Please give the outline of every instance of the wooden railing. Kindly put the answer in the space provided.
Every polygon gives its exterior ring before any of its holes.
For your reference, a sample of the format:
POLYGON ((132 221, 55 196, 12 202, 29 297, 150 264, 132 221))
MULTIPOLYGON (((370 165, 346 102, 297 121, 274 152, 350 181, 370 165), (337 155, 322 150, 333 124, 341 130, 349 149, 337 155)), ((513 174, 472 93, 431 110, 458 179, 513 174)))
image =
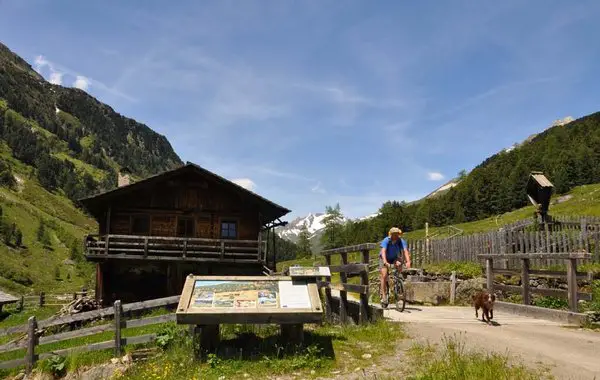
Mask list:
POLYGON ((350 316, 347 293, 351 292, 359 294, 359 311, 357 317, 359 323, 365 323, 373 319, 370 311, 368 302, 369 286, 369 258, 370 250, 375 249, 378 245, 370 243, 322 251, 326 259, 327 265, 332 273, 339 273, 341 282, 339 283, 331 283, 331 277, 326 277, 324 281, 318 281, 319 288, 325 288, 325 306, 326 316, 329 321, 332 321, 333 307, 331 289, 338 290, 340 294, 339 313, 340 322, 343 324, 347 323, 350 316), (350 263, 347 255, 352 253, 360 253, 360 262, 356 263, 350 263), (332 255, 340 255, 341 260, 340 265, 332 265, 332 255), (360 284, 352 284, 348 283, 348 278, 360 276, 360 284))
POLYGON ((486 261, 486 288, 490 291, 497 289, 515 293, 521 293, 524 305, 531 305, 531 293, 567 299, 570 311, 574 312, 578 312, 578 300, 592 300, 592 294, 578 292, 577 279, 587 278, 589 274, 585 273, 577 272, 577 260, 589 259, 591 254, 579 252, 575 253, 537 253, 515 254, 483 254, 478 257, 486 261), (530 275, 541 276, 549 278, 567 278, 568 290, 531 288, 530 283, 530 275), (555 260, 560 259, 567 262, 567 272, 556 271, 534 270, 530 269, 532 260, 539 259, 543 259, 550 257, 555 260), (500 275, 498 274, 521 275, 521 286, 517 286, 500 284, 494 284, 495 275, 500 275), (507 259, 518 260, 522 262, 520 270, 511 270, 494 268, 493 264, 495 260, 503 260, 507 259))
POLYGON ((258 240, 210 239, 198 238, 185 238, 157 236, 111 235, 88 235, 85 239, 85 250, 87 259, 138 259, 168 261, 236 262, 243 263, 264 263, 266 258, 266 243, 258 240))
POLYGON ((121 329, 146 326, 168 322, 175 321, 175 313, 138 319, 126 320, 124 314, 133 311, 145 311, 167 306, 177 306, 180 296, 164 298, 121 305, 121 301, 115 301, 114 306, 107 308, 54 319, 48 319, 38 323, 34 316, 29 318, 28 324, 13 327, 0 330, 0 336, 19 333, 27 333, 27 340, 10 342, 0 346, 0 353, 4 353, 23 349, 27 349, 25 357, 20 359, 0 362, 0 369, 9 369, 25 365, 29 373, 37 361, 45 359, 55 355, 65 355, 75 352, 85 352, 109 349, 114 349, 115 356, 122 354, 122 347, 127 345, 147 343, 155 340, 156 334, 148 334, 123 338, 121 334, 121 329), (60 342, 72 339, 95 335, 108 331, 114 331, 114 339, 107 341, 36 354, 36 347, 47 344, 60 342), (42 332, 50 327, 62 326, 72 324, 76 322, 87 322, 100 318, 113 317, 112 322, 91 327, 44 336, 40 336, 42 332))

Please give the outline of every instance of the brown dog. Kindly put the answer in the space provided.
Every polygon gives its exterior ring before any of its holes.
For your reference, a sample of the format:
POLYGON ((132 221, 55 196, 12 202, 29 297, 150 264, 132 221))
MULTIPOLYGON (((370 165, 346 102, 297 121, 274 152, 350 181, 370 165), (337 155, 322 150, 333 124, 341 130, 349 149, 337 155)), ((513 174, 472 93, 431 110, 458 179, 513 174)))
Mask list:
POLYGON ((475 309, 476 318, 478 318, 478 311, 481 307, 482 311, 482 321, 483 321, 489 324, 493 316, 493 311, 494 303, 496 298, 495 295, 484 291, 474 294, 472 298, 475 309))

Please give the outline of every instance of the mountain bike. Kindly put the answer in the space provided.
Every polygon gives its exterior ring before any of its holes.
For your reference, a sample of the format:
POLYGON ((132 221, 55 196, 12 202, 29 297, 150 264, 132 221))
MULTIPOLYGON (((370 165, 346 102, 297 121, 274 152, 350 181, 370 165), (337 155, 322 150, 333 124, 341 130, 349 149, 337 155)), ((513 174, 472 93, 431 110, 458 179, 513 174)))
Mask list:
POLYGON ((388 273, 387 287, 388 299, 388 307, 393 298, 396 308, 396 310, 401 312, 404 311, 406 302, 405 291, 402 274, 394 264, 391 269, 390 273, 388 273))

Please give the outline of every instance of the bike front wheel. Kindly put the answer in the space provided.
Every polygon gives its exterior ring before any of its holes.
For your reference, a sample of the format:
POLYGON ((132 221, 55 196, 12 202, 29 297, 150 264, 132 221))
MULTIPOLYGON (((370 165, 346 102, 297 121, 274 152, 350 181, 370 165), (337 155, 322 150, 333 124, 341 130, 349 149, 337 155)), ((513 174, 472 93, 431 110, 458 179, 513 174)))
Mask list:
POLYGON ((394 294, 396 306, 396 310, 403 312, 405 308, 406 300, 403 281, 401 279, 397 279, 397 281, 395 281, 394 290, 394 294))

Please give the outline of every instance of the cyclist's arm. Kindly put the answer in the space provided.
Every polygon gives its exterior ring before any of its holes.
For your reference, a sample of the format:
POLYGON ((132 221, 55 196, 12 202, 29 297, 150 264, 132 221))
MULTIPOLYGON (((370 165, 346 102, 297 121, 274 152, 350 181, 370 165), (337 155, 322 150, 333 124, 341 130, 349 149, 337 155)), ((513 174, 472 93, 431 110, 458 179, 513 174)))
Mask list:
POLYGON ((380 255, 383 261, 384 265, 389 265, 389 263, 387 261, 386 252, 386 248, 382 248, 380 252, 380 255))
POLYGON ((411 267, 411 261, 410 254, 407 248, 405 246, 404 250, 404 254, 405 258, 406 267, 409 268, 411 267))

